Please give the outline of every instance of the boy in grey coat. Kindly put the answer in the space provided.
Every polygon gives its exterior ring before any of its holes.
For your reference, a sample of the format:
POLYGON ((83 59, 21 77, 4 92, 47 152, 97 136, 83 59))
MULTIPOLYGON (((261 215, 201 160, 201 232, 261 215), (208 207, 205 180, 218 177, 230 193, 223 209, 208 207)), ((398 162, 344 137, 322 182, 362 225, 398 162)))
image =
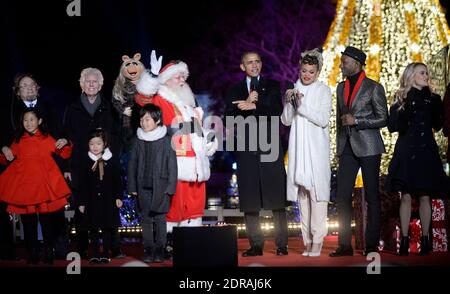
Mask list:
POLYGON ((128 190, 130 194, 138 196, 137 206, 141 215, 141 219, 144 249, 144 262, 162 262, 167 231, 166 224, 166 215, 169 210, 171 197, 176 192, 177 176, 177 164, 175 151, 171 148, 171 138, 167 133, 167 129, 162 123, 162 113, 159 107, 152 104, 147 104, 141 109, 139 115, 141 127, 137 129, 137 135, 132 144, 128 166, 128 190), (156 233, 156 239, 154 236, 154 225, 156 233))

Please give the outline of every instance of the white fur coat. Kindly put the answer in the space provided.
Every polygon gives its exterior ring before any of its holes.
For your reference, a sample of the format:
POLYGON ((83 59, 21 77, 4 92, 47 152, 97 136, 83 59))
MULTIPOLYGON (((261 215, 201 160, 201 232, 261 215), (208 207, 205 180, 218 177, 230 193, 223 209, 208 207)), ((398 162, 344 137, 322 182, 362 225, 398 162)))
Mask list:
POLYGON ((332 104, 331 91, 328 86, 318 81, 308 86, 303 86, 298 80, 294 87, 305 95, 296 111, 290 103, 286 103, 281 116, 282 123, 287 126, 291 126, 289 138, 287 186, 287 199, 291 201, 297 201, 300 186, 304 186, 308 190, 314 189, 318 201, 329 201, 330 195, 330 180, 331 176, 330 161, 330 149, 329 122, 332 109, 332 104))

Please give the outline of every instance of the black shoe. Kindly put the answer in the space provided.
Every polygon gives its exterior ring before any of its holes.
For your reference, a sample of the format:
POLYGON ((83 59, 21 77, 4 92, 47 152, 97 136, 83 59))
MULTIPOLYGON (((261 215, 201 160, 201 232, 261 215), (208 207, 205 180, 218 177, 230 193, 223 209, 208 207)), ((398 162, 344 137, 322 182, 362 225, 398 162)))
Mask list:
POLYGON ((152 262, 155 263, 162 263, 163 262, 163 258, 159 256, 156 256, 154 257, 152 262))
POLYGON ((153 262, 153 249, 151 248, 146 248, 145 250, 144 248, 144 253, 143 262, 148 263, 153 262))
POLYGON ((123 253, 121 252, 117 254, 112 257, 114 259, 122 259, 126 258, 126 255, 123 253))
POLYGON ((19 256, 11 255, 8 255, 0 257, 0 261, 19 261, 21 258, 19 256))
POLYGON ((37 265, 39 262, 39 252, 37 248, 32 248, 32 249, 28 251, 28 256, 27 263, 30 265, 37 265))
POLYGON ((160 247, 159 249, 159 247, 155 249, 153 256, 153 262, 156 263, 162 263, 164 258, 164 248, 160 247))
POLYGON ((336 251, 330 253, 329 256, 332 257, 350 256, 353 256, 353 249, 350 247, 345 248, 343 247, 338 247, 336 250, 336 251))
POLYGON ((369 254, 373 252, 378 252, 378 249, 375 247, 367 247, 362 253, 363 256, 367 256, 369 254))
POLYGON ((111 259, 106 257, 102 257, 99 259, 99 263, 106 264, 110 263, 111 261, 111 259))
POLYGON ((167 260, 171 260, 173 256, 173 234, 171 233, 167 233, 167 239, 164 250, 164 259, 167 260))
POLYGON ((166 246, 164 249, 164 259, 167 260, 171 260, 173 256, 173 248, 170 246, 166 246))
POLYGON ((80 255, 80 259, 84 259, 84 260, 88 259, 88 252, 86 251, 78 251, 80 255))
POLYGON ((257 246, 254 246, 242 253, 242 257, 255 256, 261 256, 263 255, 263 251, 261 247, 257 246))
POLYGON ((19 261, 20 259, 21 258, 15 255, 15 251, 12 249, 7 249, 3 252, 0 251, 0 262, 1 260, 10 261, 19 261))
POLYGON ((150 255, 144 254, 143 261, 145 263, 149 263, 153 262, 153 257, 150 255))
POLYGON ((419 255, 422 256, 430 254, 431 249, 429 236, 423 236, 421 237, 420 250, 419 255))
POLYGON ((410 240, 408 236, 406 237, 402 236, 400 243, 399 255, 402 256, 408 256, 409 252, 410 242, 410 240))
POLYGON ((89 259, 89 263, 92 264, 98 264, 100 263, 100 259, 95 257, 93 257, 89 259))
POLYGON ((49 265, 53 265, 55 257, 54 248, 52 247, 46 247, 45 250, 44 262, 49 265))
POLYGON ((111 257, 114 259, 122 259, 126 258, 126 256, 122 251, 120 248, 118 249, 111 250, 111 257))
POLYGON ((280 256, 284 255, 288 255, 288 250, 287 246, 283 246, 285 247, 278 247, 276 251, 276 255, 280 256))

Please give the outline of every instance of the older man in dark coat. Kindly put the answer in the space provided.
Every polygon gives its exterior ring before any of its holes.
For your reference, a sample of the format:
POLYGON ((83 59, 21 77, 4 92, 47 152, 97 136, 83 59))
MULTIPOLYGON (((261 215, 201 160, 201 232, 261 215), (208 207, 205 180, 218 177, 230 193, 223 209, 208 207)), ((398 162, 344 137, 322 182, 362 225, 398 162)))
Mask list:
MULTIPOLYGON (((87 155, 89 148, 89 135, 92 130, 97 128, 101 128, 106 131, 108 138, 110 148, 114 154, 119 154, 120 151, 118 131, 118 119, 115 112, 113 111, 110 99, 106 99, 102 96, 100 91, 103 84, 103 75, 98 69, 92 68, 86 68, 81 72, 80 85, 82 92, 79 98, 70 105, 66 110, 64 117, 64 132, 73 145, 73 150, 69 168, 65 173, 65 177, 72 181, 71 185, 75 207, 79 207, 79 191, 81 174, 84 172, 82 168, 86 165, 87 155)), ((80 214, 78 210, 75 210, 75 223, 77 230, 78 250, 82 257, 86 257, 88 246, 88 235, 83 225, 85 217, 80 214)), ((118 247, 117 235, 114 246, 118 247)), ((117 255, 116 251, 113 255, 117 255)))
MULTIPOLYGON (((262 63, 259 53, 254 52, 247 52, 243 54, 240 66, 242 71, 246 72, 246 78, 230 88, 227 97, 226 117, 237 122, 241 118, 245 118, 248 123, 237 123, 237 129, 235 149, 234 155, 237 161, 238 181, 240 208, 244 213, 246 224, 247 232, 251 248, 243 253, 243 257, 263 255, 264 238, 260 226, 259 213, 260 209, 272 210, 275 230, 275 241, 277 248, 277 255, 288 255, 287 247, 288 243, 287 222, 285 209, 286 205, 286 174, 283 162, 284 153, 282 150, 279 133, 279 118, 282 112, 282 106, 279 83, 275 81, 262 78, 260 74, 262 63), (270 146, 264 145, 265 141, 270 146)), ((230 125, 226 122, 228 128, 234 128, 234 124, 230 125)))

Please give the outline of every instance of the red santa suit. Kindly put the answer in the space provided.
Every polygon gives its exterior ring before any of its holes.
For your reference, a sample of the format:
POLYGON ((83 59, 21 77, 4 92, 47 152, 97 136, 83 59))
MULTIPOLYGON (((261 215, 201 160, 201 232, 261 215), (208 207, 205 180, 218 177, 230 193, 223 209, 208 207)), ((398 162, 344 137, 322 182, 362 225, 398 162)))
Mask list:
MULTIPOLYGON (((172 198, 170 209, 167 215, 167 222, 178 223, 182 225, 188 225, 191 220, 196 220, 192 225, 201 225, 201 217, 203 217, 206 198, 205 182, 210 178, 210 169, 208 156, 211 156, 217 148, 217 141, 207 142, 207 136, 210 131, 202 128, 199 135, 193 131, 188 134, 177 132, 172 136, 172 143, 175 148, 177 158, 178 170, 178 180, 176 192, 172 198)), ((198 126, 202 126, 203 112, 202 107, 195 107, 195 102, 189 103, 179 97, 176 93, 166 86, 163 83, 176 73, 182 71, 187 73, 187 67, 185 63, 181 62, 176 64, 170 64, 162 69, 159 77, 161 84, 157 94, 152 99, 152 103, 160 107, 162 111, 164 125, 178 127, 180 123, 190 123, 194 120, 198 126)))
MULTIPOLYGON (((0 200, 8 204, 7 210, 12 213, 23 214, 46 213, 57 211, 66 205, 71 192, 52 156, 53 152, 64 158, 69 158, 71 154, 72 148, 66 145, 60 150, 56 149, 55 144, 56 141, 50 136, 44 136, 38 130, 32 137, 26 132, 18 143, 13 143, 11 149, 15 158, 4 172, 0 176, 0 200)), ((0 156, 0 162, 4 164, 7 163, 5 156, 0 156)))

